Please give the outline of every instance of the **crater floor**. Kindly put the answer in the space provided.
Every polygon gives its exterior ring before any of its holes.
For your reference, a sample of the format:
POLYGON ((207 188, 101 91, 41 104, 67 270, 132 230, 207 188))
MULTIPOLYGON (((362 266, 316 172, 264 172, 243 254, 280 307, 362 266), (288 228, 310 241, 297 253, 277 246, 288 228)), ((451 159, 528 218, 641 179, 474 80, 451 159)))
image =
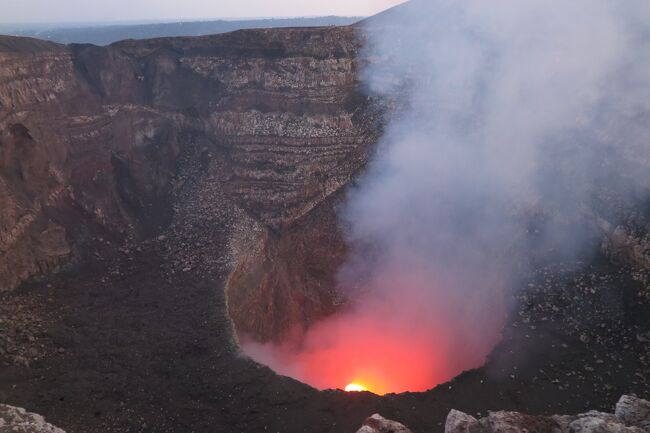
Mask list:
POLYGON ((198 279, 190 273, 170 273, 164 254, 171 242, 167 239, 142 243, 127 252, 114 253, 109 244, 94 250, 95 259, 78 270, 28 285, 3 296, 0 308, 4 319, 0 340, 0 400, 43 414, 50 421, 70 432, 144 431, 177 432, 225 431, 332 432, 354 431, 368 415, 378 412, 407 425, 415 432, 443 431, 444 420, 452 407, 470 414, 486 414, 486 410, 517 410, 535 414, 571 413, 595 409, 609 410, 623 392, 648 395, 650 338, 642 332, 650 327, 650 306, 646 289, 630 277, 630 272, 600 259, 588 264, 557 264, 540 270, 517 298, 503 338, 484 367, 466 373, 430 391, 380 397, 368 393, 320 392, 274 372, 239 355, 223 296, 224 273, 213 279, 198 279))

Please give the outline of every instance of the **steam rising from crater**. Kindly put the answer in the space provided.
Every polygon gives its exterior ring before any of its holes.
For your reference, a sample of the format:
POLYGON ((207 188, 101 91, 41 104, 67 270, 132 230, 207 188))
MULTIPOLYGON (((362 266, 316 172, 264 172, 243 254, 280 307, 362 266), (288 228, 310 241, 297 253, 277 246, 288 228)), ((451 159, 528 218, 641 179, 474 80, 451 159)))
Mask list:
POLYGON ((504 322, 506 295, 532 251, 557 254, 578 253, 588 240, 574 229, 593 219, 592 198, 598 184, 615 184, 618 191, 634 192, 647 189, 650 145, 647 123, 650 101, 648 31, 650 8, 644 1, 562 0, 417 0, 367 24, 369 65, 362 73, 367 93, 395 103, 399 107, 390 114, 384 136, 366 173, 350 191, 341 215, 353 253, 340 272, 340 289, 351 298, 347 309, 309 329, 300 345, 270 346, 247 344, 246 351, 276 369, 321 388, 340 387, 355 381, 376 392, 426 390, 466 369, 481 365, 498 338, 504 322))

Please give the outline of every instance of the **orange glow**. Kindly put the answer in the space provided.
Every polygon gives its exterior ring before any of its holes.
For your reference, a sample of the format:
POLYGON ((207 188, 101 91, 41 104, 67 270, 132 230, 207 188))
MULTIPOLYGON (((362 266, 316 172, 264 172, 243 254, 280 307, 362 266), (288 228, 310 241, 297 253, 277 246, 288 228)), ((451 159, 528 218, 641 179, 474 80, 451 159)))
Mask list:
POLYGON ((346 309, 315 324, 303 334, 283 344, 263 344, 242 340, 242 347, 247 355, 267 365, 280 374, 292 377, 320 389, 344 389, 348 391, 368 391, 378 394, 425 391, 452 378, 463 371, 480 366, 497 340, 505 317, 499 296, 481 297, 480 302, 469 302, 465 292, 448 290, 442 297, 441 292, 431 287, 433 278, 423 281, 412 275, 407 279, 402 277, 399 284, 389 278, 384 278, 383 282, 401 290, 384 290, 358 299, 346 309))
POLYGON ((360 384, 354 382, 347 385, 344 390, 347 392, 359 392, 368 391, 368 389, 364 386, 360 384))
POLYGON ((299 356, 300 369, 302 374, 298 376, 322 389, 336 387, 335 384, 349 383, 352 378, 352 383, 363 384, 364 388, 374 393, 382 395, 390 392, 423 391, 446 379, 443 375, 444 371, 438 366, 438 357, 427 338, 427 333, 419 334, 410 333, 407 329, 391 329, 384 326, 373 317, 345 315, 327 321, 315 327, 309 335, 309 342, 313 341, 317 343, 318 347, 310 347, 299 356))
POLYGON ((454 354, 459 350, 451 351, 451 341, 445 341, 447 335, 434 331, 414 333, 406 321, 404 326, 382 320, 383 314, 377 317, 352 314, 343 314, 326 320, 314 326, 307 334, 301 347, 265 345, 250 343, 244 345, 245 352, 255 359, 270 366, 278 373, 296 378, 319 389, 343 388, 347 391, 368 391, 381 395, 391 392, 424 391, 452 377, 459 372, 456 368, 462 367, 462 361, 457 365, 442 363, 454 358, 454 354), (449 357, 441 357, 447 351, 449 357))

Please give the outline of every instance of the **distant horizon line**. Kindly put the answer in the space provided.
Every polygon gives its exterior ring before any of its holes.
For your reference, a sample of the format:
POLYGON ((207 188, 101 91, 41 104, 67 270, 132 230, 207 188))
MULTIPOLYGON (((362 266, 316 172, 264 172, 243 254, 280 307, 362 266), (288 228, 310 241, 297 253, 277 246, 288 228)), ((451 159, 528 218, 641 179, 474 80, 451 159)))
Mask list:
POLYGON ((0 26, 71 26, 75 27, 96 26, 107 26, 164 24, 202 22, 227 21, 253 21, 272 20, 295 19, 339 18, 367 18, 363 15, 344 15, 328 14, 330 15, 286 16, 237 17, 196 18, 154 19, 147 20, 147 19, 95 21, 56 21, 52 22, 48 21, 20 22, 0 22, 0 26))

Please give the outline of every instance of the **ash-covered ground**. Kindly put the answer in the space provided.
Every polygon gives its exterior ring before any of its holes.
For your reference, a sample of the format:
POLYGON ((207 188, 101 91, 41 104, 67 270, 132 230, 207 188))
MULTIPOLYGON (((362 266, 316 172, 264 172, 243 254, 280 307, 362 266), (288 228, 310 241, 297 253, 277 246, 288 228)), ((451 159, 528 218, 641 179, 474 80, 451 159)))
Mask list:
POLYGON ((535 414, 575 413, 594 409, 609 410, 623 392, 648 396, 650 367, 650 296, 642 274, 597 256, 591 262, 553 263, 539 268, 513 300, 513 307, 502 339, 484 367, 466 373, 428 392, 381 396, 337 391, 317 391, 290 378, 282 377, 239 354, 224 299, 225 271, 205 279, 178 268, 169 257, 175 246, 172 235, 118 251, 107 241, 94 251, 90 262, 56 277, 28 284, 2 298, 0 399, 42 414, 51 422, 71 432, 178 432, 219 431, 336 432, 355 431, 367 415, 377 412, 408 425, 414 432, 442 431, 445 418, 452 407, 477 416, 491 410, 517 410, 535 414))

